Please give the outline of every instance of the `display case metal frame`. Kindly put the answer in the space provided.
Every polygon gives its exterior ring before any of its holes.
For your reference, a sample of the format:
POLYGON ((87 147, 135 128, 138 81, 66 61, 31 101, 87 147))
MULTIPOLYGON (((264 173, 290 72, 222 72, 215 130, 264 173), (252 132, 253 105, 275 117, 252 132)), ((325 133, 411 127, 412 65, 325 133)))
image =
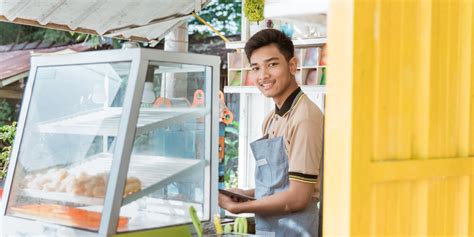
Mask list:
MULTIPOLYGON (((122 203, 121 203, 132 151, 134 138, 147 69, 150 61, 207 66, 212 68, 205 73, 210 74, 211 81, 206 81, 206 88, 205 101, 210 101, 211 113, 204 118, 206 127, 205 134, 205 162, 204 190, 208 191, 204 193, 203 221, 211 221, 211 213, 218 213, 217 198, 217 189, 218 165, 217 161, 218 147, 218 116, 219 106, 218 99, 220 59, 215 56, 191 54, 187 53, 167 52, 159 50, 138 48, 131 48, 127 49, 100 51, 49 56, 32 57, 30 74, 25 91, 15 140, 10 161, 2 204, 1 215, 3 228, 20 218, 5 215, 11 194, 11 185, 15 174, 22 137, 25 132, 25 124, 34 86, 37 69, 43 66, 61 66, 96 63, 131 62, 130 73, 126 90, 122 113, 113 156, 101 220, 99 232, 92 232, 70 228, 77 235, 108 236, 116 234, 118 217, 122 203)), ((21 220, 22 225, 40 225, 41 222, 21 220)))

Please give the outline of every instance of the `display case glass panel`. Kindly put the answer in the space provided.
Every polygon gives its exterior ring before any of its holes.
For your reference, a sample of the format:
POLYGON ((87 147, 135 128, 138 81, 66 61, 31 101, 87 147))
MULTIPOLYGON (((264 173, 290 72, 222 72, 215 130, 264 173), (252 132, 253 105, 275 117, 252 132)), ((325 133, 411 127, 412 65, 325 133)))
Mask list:
POLYGON ((99 228, 101 214, 100 210, 103 204, 110 167, 110 158, 104 162, 96 162, 106 154, 113 154, 115 141, 120 123, 120 118, 132 62, 117 62, 59 66, 43 66, 37 68, 18 154, 7 210, 7 215, 43 221, 95 231, 99 228), (86 210, 85 205, 98 207, 96 211, 86 210))
POLYGON ((209 210, 209 183, 210 171, 206 166, 210 161, 210 125, 211 105, 209 101, 211 90, 210 86, 212 68, 207 66, 151 61, 149 65, 137 124, 128 174, 131 180, 127 182, 125 190, 133 191, 133 186, 140 187, 141 191, 131 195, 123 200, 120 215, 128 218, 128 230, 146 229, 187 223, 191 221, 188 211, 190 205, 194 206, 201 218, 207 214, 204 210, 209 210))

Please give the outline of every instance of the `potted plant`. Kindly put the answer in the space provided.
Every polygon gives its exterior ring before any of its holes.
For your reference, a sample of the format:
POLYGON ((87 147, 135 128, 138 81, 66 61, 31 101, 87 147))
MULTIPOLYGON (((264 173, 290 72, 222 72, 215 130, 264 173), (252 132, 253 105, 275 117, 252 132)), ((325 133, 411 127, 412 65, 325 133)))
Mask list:
POLYGON ((244 4, 244 13, 248 20, 252 22, 257 22, 257 23, 263 20, 264 20, 264 0, 246 0, 244 4))
POLYGON ((266 28, 265 24, 260 22, 265 20, 264 15, 264 0, 246 0, 244 3, 244 13, 247 19, 249 20, 250 24, 250 35, 252 35, 261 30, 266 28))

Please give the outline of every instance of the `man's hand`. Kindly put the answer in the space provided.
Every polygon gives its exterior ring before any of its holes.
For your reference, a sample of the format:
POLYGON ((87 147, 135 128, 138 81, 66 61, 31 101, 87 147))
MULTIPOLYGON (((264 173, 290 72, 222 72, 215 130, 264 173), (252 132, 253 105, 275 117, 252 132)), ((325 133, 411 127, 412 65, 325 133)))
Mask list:
MULTIPOLYGON (((223 194, 219 193, 219 205, 220 207, 225 209, 232 213, 237 214, 244 213, 244 211, 246 204, 237 198, 232 198, 223 194)), ((228 189, 228 191, 252 197, 255 197, 255 189, 250 189, 246 190, 235 188, 230 188, 232 189, 228 189)))
MULTIPOLYGON (((262 198, 254 201, 240 202, 222 194, 219 194, 219 206, 235 214, 246 213, 257 213, 263 215, 278 215, 291 213, 300 211, 306 208, 311 200, 314 187, 314 184, 312 184, 291 180, 290 182, 289 188, 283 191, 262 198)), ((254 196, 254 189, 249 190, 233 189, 231 191, 242 193, 249 196, 254 196)))
POLYGON ((232 213, 237 214, 241 213, 238 210, 239 203, 237 200, 233 200, 232 198, 220 193, 219 194, 219 205, 220 207, 225 209, 232 213))

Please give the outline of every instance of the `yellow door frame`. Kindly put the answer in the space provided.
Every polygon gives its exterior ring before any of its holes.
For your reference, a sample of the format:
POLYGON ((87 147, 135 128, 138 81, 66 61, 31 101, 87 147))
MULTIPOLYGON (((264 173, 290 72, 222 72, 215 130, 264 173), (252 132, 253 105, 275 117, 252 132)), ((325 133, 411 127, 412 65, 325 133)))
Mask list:
POLYGON ((474 0, 335 0, 330 2, 328 21, 328 69, 325 136, 325 159, 323 236, 474 236, 474 0))

